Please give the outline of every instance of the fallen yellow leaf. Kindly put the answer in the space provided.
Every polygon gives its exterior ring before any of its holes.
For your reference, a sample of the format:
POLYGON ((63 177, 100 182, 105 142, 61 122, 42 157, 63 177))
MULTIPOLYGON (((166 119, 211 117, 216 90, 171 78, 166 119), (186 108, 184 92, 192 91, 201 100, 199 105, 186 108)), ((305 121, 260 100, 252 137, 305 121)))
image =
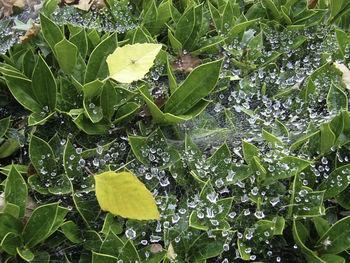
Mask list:
POLYGON ((136 176, 129 172, 123 172, 117 173, 113 171, 109 171, 94 176, 95 180, 95 189, 98 202, 102 210, 110 212, 113 214, 123 216, 121 217, 141 220, 161 219, 155 202, 150 191, 145 186, 136 176))
POLYGON ((149 70, 153 65, 154 60, 161 49, 162 45, 160 44, 152 44, 146 43, 142 44, 126 45, 122 47, 118 47, 113 53, 108 56, 106 61, 109 69, 110 77, 115 80, 122 83, 130 83, 134 81, 142 79, 149 70))

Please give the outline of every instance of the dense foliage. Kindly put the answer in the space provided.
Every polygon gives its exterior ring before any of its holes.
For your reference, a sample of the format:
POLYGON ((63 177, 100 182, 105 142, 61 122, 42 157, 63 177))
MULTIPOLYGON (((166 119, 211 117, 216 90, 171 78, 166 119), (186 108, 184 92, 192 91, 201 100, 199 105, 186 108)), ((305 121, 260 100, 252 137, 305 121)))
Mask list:
MULTIPOLYGON (((223 262, 350 262, 350 115, 349 111, 350 69, 350 2, 337 0, 215 0, 211 1, 191 0, 107 0, 104 7, 88 0, 89 10, 84 11, 64 0, 58 7, 56 0, 45 0, 41 12, 28 18, 24 10, 1 21, 0 96, 0 194, 0 262, 223 262), (117 171, 146 191, 151 191, 160 215, 160 220, 139 220, 124 218, 101 210, 95 194, 95 174, 115 174, 107 171, 117 171), (140 80, 132 76, 112 79, 107 57, 119 47, 140 47, 136 43, 163 44, 146 76, 140 80), (18 30, 28 30, 39 23, 42 30, 17 44, 18 30)), ((129 74, 138 65, 136 56, 127 66, 119 66, 129 74)), ((123 181, 118 189, 128 195, 123 181)), ((133 49, 138 55, 143 56, 141 49, 133 49)), ((123 204, 108 211, 119 211, 123 204)))

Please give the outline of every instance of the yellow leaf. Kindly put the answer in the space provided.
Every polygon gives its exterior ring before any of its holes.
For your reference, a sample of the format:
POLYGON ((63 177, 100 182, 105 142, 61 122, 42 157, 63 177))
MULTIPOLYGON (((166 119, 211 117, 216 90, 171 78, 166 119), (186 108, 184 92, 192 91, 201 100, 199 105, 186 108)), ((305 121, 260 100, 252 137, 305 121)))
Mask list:
POLYGON ((110 212, 113 214, 123 216, 121 217, 140 220, 161 219, 155 202, 150 191, 145 186, 136 176, 129 172, 124 172, 116 173, 113 171, 109 171, 94 176, 95 180, 95 188, 97 199, 102 210, 110 212))
POLYGON ((114 52, 107 57, 107 62, 109 70, 110 77, 119 82, 124 83, 130 83, 134 81, 142 79, 149 70, 153 65, 154 60, 161 49, 162 45, 160 44, 150 44, 148 43, 142 44, 126 45, 122 47, 118 47, 114 52))

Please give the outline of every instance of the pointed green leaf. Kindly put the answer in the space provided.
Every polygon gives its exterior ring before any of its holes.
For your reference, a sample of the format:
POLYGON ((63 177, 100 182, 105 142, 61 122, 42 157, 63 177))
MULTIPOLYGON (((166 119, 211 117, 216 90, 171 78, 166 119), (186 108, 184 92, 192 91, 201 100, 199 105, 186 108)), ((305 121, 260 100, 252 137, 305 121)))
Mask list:
POLYGON ((57 24, 56 24, 44 15, 41 13, 38 15, 40 16, 40 20, 41 30, 44 37, 44 38, 54 52, 54 46, 64 38, 63 34, 61 30, 57 24))
POLYGON ((37 100, 41 105, 43 107, 48 107, 48 111, 54 111, 56 106, 57 87, 55 79, 49 67, 40 54, 35 67, 32 78, 32 86, 33 92, 37 100))
POLYGON ((16 205, 19 206, 20 210, 19 217, 23 218, 25 214, 27 199, 28 191, 26 183, 22 176, 16 169, 14 166, 12 166, 7 179, 5 187, 5 201, 16 205))
POLYGON ((23 239, 26 247, 31 248, 38 244, 44 240, 49 236, 52 229, 56 220, 58 209, 58 203, 53 203, 51 204, 43 205, 39 207, 34 210, 24 228, 23 233, 23 239))
POLYGON ((67 75, 71 74, 75 67, 77 60, 78 49, 76 45, 69 41, 64 38, 64 39, 57 43, 54 47, 56 57, 60 66, 67 75))
POLYGON ((221 59, 216 61, 201 65, 195 68, 189 75, 181 85, 175 92, 171 94, 165 106, 165 112, 170 113, 176 115, 180 115, 184 114, 194 106, 202 99, 210 93, 215 87, 218 80, 220 71, 224 59, 221 59))
POLYGON ((316 246, 320 246, 322 250, 326 253, 333 254, 337 254, 349 248, 350 246, 350 241, 349 237, 350 233, 350 216, 343 218, 330 227, 324 234, 317 242, 316 246))
POLYGON ((85 83, 93 81, 97 79, 105 79, 108 75, 108 67, 106 61, 108 55, 114 52, 117 47, 117 33, 115 32, 96 46, 92 52, 89 58, 85 74, 85 83))
POLYGON ((327 107, 329 112, 338 112, 342 110, 347 110, 348 108, 348 99, 345 93, 339 88, 333 84, 332 84, 329 90, 327 98, 327 107))

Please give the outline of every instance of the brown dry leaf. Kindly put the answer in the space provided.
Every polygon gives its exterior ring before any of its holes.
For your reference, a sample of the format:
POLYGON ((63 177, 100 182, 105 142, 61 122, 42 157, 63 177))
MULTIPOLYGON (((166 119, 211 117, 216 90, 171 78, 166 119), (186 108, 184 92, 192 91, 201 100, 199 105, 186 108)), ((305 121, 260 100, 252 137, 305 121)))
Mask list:
POLYGON ((174 249, 171 242, 170 243, 168 247, 167 257, 172 260, 175 260, 176 258, 174 249))
POLYGON ((162 251, 163 249, 161 244, 155 243, 157 244, 152 244, 151 248, 150 249, 151 252, 153 253, 157 253, 162 251))
MULTIPOLYGON (((69 5, 74 3, 75 2, 77 1, 73 0, 64 0, 64 4, 65 3, 69 5)), ((62 2, 61 0, 59 1, 62 2)))
POLYGON ((342 76, 342 80, 345 84, 347 89, 350 90, 350 71, 346 65, 338 63, 334 63, 335 67, 340 70, 343 74, 342 76))
POLYGON ((202 62, 198 57, 194 57, 189 54, 181 54, 171 65, 173 71, 178 72, 185 73, 189 73, 196 67, 202 64, 202 62))
POLYGON ((314 9, 318 2, 318 0, 308 0, 308 9, 314 9))
MULTIPOLYGON (((167 99, 163 97, 159 97, 155 99, 154 102, 158 107, 159 108, 160 108, 166 103, 167 99)), ((150 116, 152 115, 147 104, 145 104, 142 109, 143 110, 144 116, 150 116)))
POLYGON ((34 23, 32 27, 29 29, 27 31, 24 36, 20 36, 19 39, 20 39, 20 43, 24 43, 32 39, 40 32, 41 28, 40 24, 38 24, 34 23))
POLYGON ((94 7, 98 9, 102 9, 102 8, 106 7, 106 4, 104 0, 94 0, 93 5, 94 7))
POLYGON ((27 170, 27 177, 29 177, 37 173, 36 172, 36 171, 33 165, 31 164, 33 163, 30 163, 27 170))
POLYGON ((79 4, 73 6, 84 11, 88 11, 94 2, 93 0, 80 0, 79 3, 79 4))
POLYGON ((24 0, 0 0, 0 7, 1 5, 0 13, 2 14, 0 18, 5 17, 7 17, 13 14, 13 6, 16 6, 22 9, 23 7, 24 9, 25 3, 24 5, 24 0))

